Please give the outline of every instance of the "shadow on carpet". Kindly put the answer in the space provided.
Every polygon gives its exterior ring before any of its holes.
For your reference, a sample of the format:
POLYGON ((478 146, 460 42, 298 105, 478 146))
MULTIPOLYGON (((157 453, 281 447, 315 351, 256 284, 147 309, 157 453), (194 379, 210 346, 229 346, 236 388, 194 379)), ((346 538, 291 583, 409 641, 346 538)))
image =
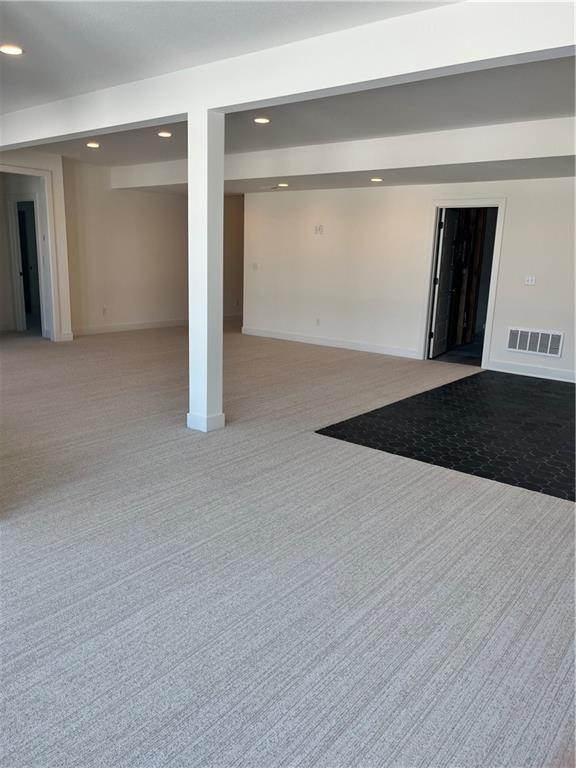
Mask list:
POLYGON ((568 500, 575 499, 574 384, 489 371, 485 371, 318 430, 319 434, 409 458, 568 500))

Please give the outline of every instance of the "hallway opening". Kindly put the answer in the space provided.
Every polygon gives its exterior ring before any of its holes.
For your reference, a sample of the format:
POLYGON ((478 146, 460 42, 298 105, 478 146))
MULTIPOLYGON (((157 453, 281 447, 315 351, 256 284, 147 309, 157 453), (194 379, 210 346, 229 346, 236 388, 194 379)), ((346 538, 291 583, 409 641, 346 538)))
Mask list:
POLYGON ((18 245, 20 260, 19 276, 21 280, 24 310, 24 324, 27 332, 36 335, 42 335, 41 312, 40 285, 38 262, 37 235, 35 208, 34 200, 17 202, 18 245))

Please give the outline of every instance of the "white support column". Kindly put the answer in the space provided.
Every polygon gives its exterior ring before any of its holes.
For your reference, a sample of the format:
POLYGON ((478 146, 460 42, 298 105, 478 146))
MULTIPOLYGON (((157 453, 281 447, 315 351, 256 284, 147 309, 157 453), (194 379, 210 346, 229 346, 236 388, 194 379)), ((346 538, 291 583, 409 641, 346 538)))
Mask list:
POLYGON ((224 114, 203 109, 188 113, 188 276, 189 284, 188 298, 189 310, 189 409, 186 422, 189 428, 207 432, 225 426, 222 406, 223 354, 223 300, 222 296, 223 266, 224 122, 224 114))

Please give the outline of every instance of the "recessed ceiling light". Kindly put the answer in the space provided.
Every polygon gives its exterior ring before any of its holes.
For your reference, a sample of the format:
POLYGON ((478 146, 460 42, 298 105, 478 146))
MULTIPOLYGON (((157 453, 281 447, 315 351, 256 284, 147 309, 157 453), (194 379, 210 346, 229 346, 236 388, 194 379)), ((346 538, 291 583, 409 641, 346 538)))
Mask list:
POLYGON ((15 44, 9 43, 4 43, 0 45, 0 52, 7 55, 17 56, 23 54, 23 49, 19 46, 15 44))
POLYGON ((268 124, 272 121, 269 118, 265 117, 258 117, 254 118, 254 123, 265 125, 263 124, 268 124))
POLYGON ((93 149, 98 149, 100 146, 98 142, 95 142, 91 141, 86 144, 86 147, 93 149))
POLYGON ((278 186, 280 188, 285 188, 289 187, 289 184, 287 183, 278 183, 277 187, 278 186))
POLYGON ((172 133, 170 131, 162 130, 163 131, 159 131, 157 135, 162 138, 170 138, 172 137, 172 133))
POLYGON ((383 181, 383 179, 379 177, 374 177, 369 180, 374 183, 378 183, 383 181))

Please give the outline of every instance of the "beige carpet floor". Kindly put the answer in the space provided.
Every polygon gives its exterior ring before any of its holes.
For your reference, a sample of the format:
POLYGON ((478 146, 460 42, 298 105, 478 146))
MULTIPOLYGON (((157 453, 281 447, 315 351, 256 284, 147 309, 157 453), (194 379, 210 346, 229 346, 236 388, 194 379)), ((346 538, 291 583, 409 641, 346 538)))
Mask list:
POLYGON ((315 429, 478 371, 462 365, 407 360, 226 333, 225 342, 225 430, 205 435, 184 429, 187 406, 186 333, 183 328, 86 337, 60 346, 29 337, 6 337, 1 340, 2 466, 3 512, 1 554, 3 765, 7 768, 184 768, 297 768, 525 767, 567 768, 573 764, 573 507, 568 502, 320 436, 315 429))

